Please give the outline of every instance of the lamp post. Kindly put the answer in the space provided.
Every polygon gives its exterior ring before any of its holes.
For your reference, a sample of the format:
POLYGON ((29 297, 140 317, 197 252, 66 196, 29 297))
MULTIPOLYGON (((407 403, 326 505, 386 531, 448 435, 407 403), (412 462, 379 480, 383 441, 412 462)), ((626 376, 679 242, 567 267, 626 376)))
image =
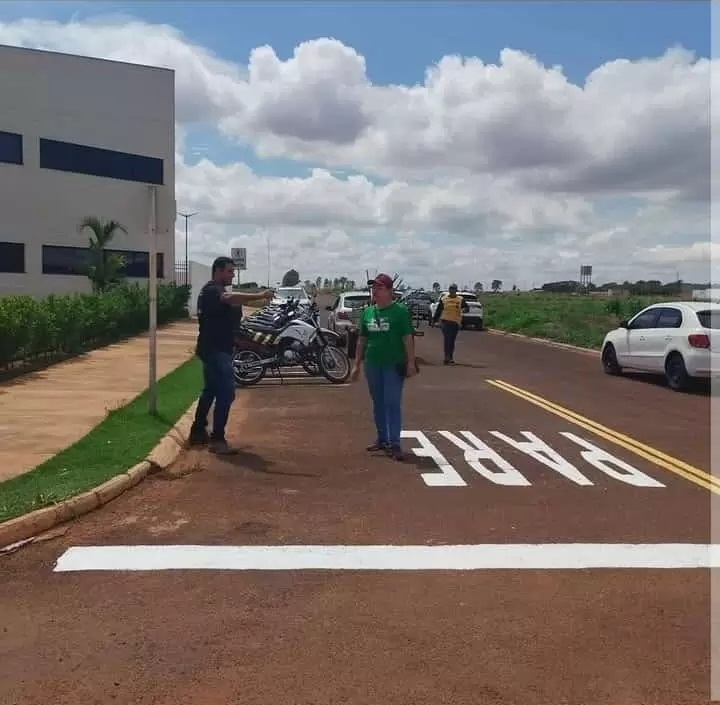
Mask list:
POLYGON ((188 222, 189 218, 194 216, 198 214, 198 212, 186 213, 178 212, 178 214, 185 219, 185 284, 188 285, 189 283, 189 263, 188 240, 188 222))

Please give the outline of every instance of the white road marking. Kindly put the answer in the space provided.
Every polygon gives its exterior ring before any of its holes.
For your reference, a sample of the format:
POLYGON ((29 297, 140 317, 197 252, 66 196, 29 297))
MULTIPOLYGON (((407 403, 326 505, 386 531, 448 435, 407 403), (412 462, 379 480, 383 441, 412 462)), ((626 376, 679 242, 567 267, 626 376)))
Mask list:
POLYGON ((231 570, 250 571, 324 570, 445 571, 495 570, 646 569, 704 569, 720 567, 718 545, 696 544, 573 544, 502 544, 413 546, 373 545, 354 545, 216 546, 186 545, 90 546, 69 548, 57 561, 54 572, 98 571, 231 570))
MULTIPOLYGON (((532 483, 516 468, 470 431, 462 430, 458 434, 445 430, 435 432, 462 451, 464 460, 476 473, 495 484, 516 487, 531 487, 532 483), (494 464, 497 470, 491 469, 482 461, 494 464)), ((608 477, 621 483, 644 488, 666 488, 664 484, 596 445, 570 432, 558 432, 561 436, 580 447, 579 454, 582 460, 608 477)), ((536 435, 528 431, 519 431, 525 440, 516 440, 498 431, 487 431, 491 435, 580 486, 594 486, 594 482, 587 477, 575 466, 536 435)), ((420 476, 425 484, 432 487, 465 487, 469 484, 423 431, 403 430, 400 438, 416 440, 420 445, 409 449, 415 456, 432 459, 440 472, 423 472, 420 476)))

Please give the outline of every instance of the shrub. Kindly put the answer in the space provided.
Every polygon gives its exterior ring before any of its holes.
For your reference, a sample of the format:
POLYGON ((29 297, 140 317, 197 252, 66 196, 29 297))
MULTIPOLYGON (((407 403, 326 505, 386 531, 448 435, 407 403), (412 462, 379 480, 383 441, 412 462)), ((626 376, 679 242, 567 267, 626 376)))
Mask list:
MULTIPOLYGON (((0 298, 0 367, 19 361, 28 361, 41 356, 71 355, 147 331, 149 326, 149 302, 147 286, 122 284, 100 293, 63 295, 52 295, 40 301, 29 296, 12 296, 0 298)), ((171 284, 158 284, 157 320, 161 324, 187 317, 190 287, 171 284)))

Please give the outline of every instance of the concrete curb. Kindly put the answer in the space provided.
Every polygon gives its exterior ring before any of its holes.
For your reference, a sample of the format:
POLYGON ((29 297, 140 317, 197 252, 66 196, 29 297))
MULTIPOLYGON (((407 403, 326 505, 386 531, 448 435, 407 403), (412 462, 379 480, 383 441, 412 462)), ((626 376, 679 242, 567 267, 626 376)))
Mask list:
POLYGON ((600 356, 600 351, 596 349, 572 345, 541 338, 529 336, 517 333, 510 332, 498 329, 487 328, 486 331, 492 334, 519 338, 529 342, 539 343, 543 345, 596 356, 600 356))
POLYGON ((147 458, 126 471, 87 491, 48 507, 39 509, 0 524, 0 553, 6 551, 15 544, 32 542, 35 537, 59 525, 73 520, 101 507, 141 482, 149 475, 166 469, 174 462, 186 445, 197 402, 194 403, 153 449, 147 458))

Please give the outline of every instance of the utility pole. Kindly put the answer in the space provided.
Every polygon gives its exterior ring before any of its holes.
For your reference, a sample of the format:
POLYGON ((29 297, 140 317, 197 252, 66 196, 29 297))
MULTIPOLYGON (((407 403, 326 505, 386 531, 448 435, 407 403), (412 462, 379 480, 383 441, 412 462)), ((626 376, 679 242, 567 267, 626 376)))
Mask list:
POLYGON ((149 219, 148 217, 149 245, 149 347, 148 388, 149 412, 153 415, 157 415, 157 283, 157 238, 156 187, 150 185, 149 219))
POLYGON ((189 218, 195 216, 199 212, 187 213, 178 212, 178 214, 185 219, 185 284, 188 285, 189 283, 189 264, 188 233, 188 222, 189 218))
POLYGON ((271 234, 267 233, 267 287, 270 288, 271 270, 271 254, 270 235, 271 234))

